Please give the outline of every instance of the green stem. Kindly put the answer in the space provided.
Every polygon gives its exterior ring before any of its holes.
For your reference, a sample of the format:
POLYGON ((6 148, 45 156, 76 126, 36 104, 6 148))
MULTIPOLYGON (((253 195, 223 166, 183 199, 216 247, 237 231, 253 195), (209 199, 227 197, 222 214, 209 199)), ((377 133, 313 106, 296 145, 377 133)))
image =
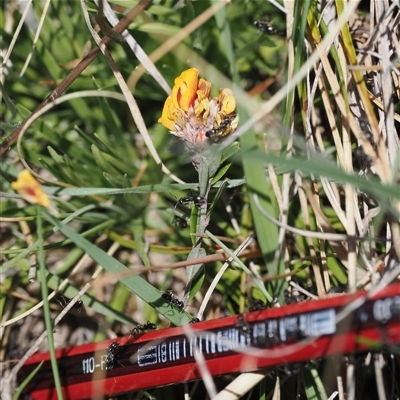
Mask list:
POLYGON ((38 246, 39 274, 41 285, 41 292, 43 300, 43 306, 44 320, 47 333, 48 343, 51 361, 52 370, 58 398, 59 400, 63 400, 61 388, 61 383, 58 369, 57 360, 55 353, 53 333, 53 325, 51 319, 50 309, 48 301, 48 290, 46 278, 46 269, 45 264, 43 242, 42 227, 41 210, 40 206, 37 206, 37 222, 38 246))

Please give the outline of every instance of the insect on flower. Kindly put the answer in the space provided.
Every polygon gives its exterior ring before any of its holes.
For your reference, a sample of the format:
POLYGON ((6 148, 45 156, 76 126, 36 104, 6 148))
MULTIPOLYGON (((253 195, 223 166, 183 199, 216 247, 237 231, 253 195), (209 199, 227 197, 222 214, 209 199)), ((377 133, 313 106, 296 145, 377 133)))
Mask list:
POLYGON ((236 114, 236 101, 231 89, 227 88, 221 88, 217 97, 211 97, 211 82, 199 77, 199 70, 194 67, 184 71, 175 80, 171 95, 166 99, 162 113, 158 121, 170 131, 170 133, 176 136, 184 142, 194 165, 197 170, 201 161, 201 153, 208 149, 214 139, 222 140, 229 134, 234 132, 238 125, 239 120, 236 114), (226 118, 230 118, 230 124, 226 118))
POLYGON ((207 131, 205 134, 207 138, 212 139, 210 140, 218 141, 226 137, 232 133, 233 131, 233 121, 236 117, 236 115, 231 115, 233 116, 225 116, 220 124, 216 127, 207 131))

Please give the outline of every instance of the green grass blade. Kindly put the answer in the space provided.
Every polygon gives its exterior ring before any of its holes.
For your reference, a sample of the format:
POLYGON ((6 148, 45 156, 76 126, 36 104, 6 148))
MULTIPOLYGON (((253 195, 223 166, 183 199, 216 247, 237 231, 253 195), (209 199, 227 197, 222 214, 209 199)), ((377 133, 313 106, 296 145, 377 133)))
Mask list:
POLYGON ((44 361, 43 361, 37 365, 37 366, 19 386, 12 398, 12 400, 18 400, 22 394, 25 388, 29 383, 35 376, 42 366, 44 361))
POLYGON ((207 231, 205 233, 227 253, 243 270, 246 274, 252 278, 253 278, 254 283, 260 290, 268 301, 272 303, 273 299, 264 286, 238 257, 222 242, 217 238, 211 233, 212 232, 207 231))
MULTIPOLYGON (((258 193, 262 208, 268 212, 268 214, 276 216, 276 206, 274 203, 274 196, 272 186, 266 176, 265 167, 266 169, 266 158, 263 163, 259 158, 247 156, 256 153, 262 154, 257 150, 257 144, 254 131, 252 130, 245 133, 241 138, 241 143, 243 151, 243 157, 242 161, 249 193, 249 202, 259 245, 260 245, 267 268, 272 277, 284 273, 284 263, 280 260, 275 260, 275 253, 278 247, 278 236, 279 230, 277 226, 266 220, 260 212, 253 199, 252 193, 258 193)), ((284 286, 278 289, 277 282, 272 285, 275 294, 279 295, 279 300, 282 301, 281 294, 283 290, 284 286)))
MULTIPOLYGON (((120 279, 120 282, 127 286, 130 290, 176 325, 181 325, 190 322, 191 318, 189 314, 181 312, 174 308, 162 298, 161 293, 149 283, 139 276, 133 274, 120 279)), ((45 211, 45 218, 56 227, 67 237, 73 241, 77 246, 81 248, 96 262, 110 273, 121 273, 129 271, 122 263, 110 256, 105 252, 91 243, 80 235, 73 229, 57 220, 45 211)))
POLYGON ((301 374, 307 399, 312 400, 328 400, 325 390, 324 386, 319 376, 318 372, 315 368, 311 367, 310 369, 303 369, 301 374))
POLYGON ((44 320, 47 333, 47 339, 53 376, 58 399, 62 400, 63 398, 61 388, 61 384, 57 361, 54 344, 53 330, 53 326, 48 299, 48 288, 46 278, 45 255, 44 256, 42 229, 41 207, 37 206, 37 230, 39 246, 38 252, 39 272, 41 286, 41 290, 43 302, 43 306, 44 320))

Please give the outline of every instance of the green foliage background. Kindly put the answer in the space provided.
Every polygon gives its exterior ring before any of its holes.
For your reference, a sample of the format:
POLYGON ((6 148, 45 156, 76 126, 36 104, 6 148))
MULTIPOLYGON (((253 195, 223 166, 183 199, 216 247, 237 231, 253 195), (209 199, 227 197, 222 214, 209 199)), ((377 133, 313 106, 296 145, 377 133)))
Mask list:
MULTIPOLYGON (((187 323, 200 307, 207 289, 222 266, 222 261, 207 262, 189 293, 190 305, 183 313, 161 300, 161 292, 171 288, 181 299, 191 270, 169 268, 153 273, 151 267, 187 260, 192 244, 196 207, 175 205, 180 197, 197 193, 200 179, 181 143, 157 122, 168 93, 140 64, 128 46, 112 42, 107 46, 138 105, 153 144, 165 166, 185 183, 177 184, 155 162, 134 121, 109 64, 101 54, 75 79, 66 93, 78 93, 77 98, 60 103, 37 119, 21 137, 19 150, 15 144, 7 150, 1 164, 3 277, 0 304, 3 317, 3 354, 9 359, 10 350, 29 347, 44 328, 41 315, 36 315, 37 328, 24 337, 17 335, 13 343, 8 338, 27 323, 27 317, 6 323, 31 308, 44 296, 38 286, 27 279, 31 264, 41 264, 40 284, 53 292, 67 279, 60 291, 72 299, 91 278, 97 264, 104 268, 82 300, 86 307, 84 318, 78 315, 67 323, 73 331, 83 324, 90 327, 92 341, 106 339, 111 331, 124 335, 136 324, 150 320, 162 327, 187 323), (23 202, 9 187, 22 168, 21 159, 41 177, 58 213, 48 212, 23 202), (192 227, 174 226, 174 216, 183 217, 192 227), (126 276, 127 267, 141 271, 126 276)), ((212 235, 220 237, 232 253, 251 232, 258 236, 249 253, 225 271, 207 305, 203 320, 246 311, 258 298, 269 306, 277 302, 284 306, 293 291, 292 281, 315 296, 326 297, 333 287, 352 292, 381 278, 375 271, 381 263, 385 269, 398 260, 398 244, 385 259, 391 243, 396 243, 399 233, 398 146, 394 151, 396 158, 385 164, 390 148, 376 149, 375 159, 368 152, 368 148, 351 136, 344 162, 333 132, 345 143, 345 132, 350 130, 335 99, 329 73, 321 69, 328 102, 324 101, 320 85, 311 100, 307 77, 303 76, 271 110, 240 134, 240 152, 225 160, 208 200, 211 211, 207 237, 203 241, 204 254, 212 255, 220 251, 212 235), (266 214, 298 229, 332 234, 332 239, 311 238, 279 228, 266 214), (335 234, 362 237, 353 248, 345 240, 336 241, 335 234), (313 116, 311 134, 308 129, 307 100, 318 117, 313 116), (371 172, 370 161, 383 163, 381 174, 371 172), (258 271, 264 283, 260 286, 250 269, 258 271), (357 150, 363 151, 363 162, 354 159, 357 150), (336 112, 330 121, 328 103, 336 112), (368 212, 377 211, 370 220, 368 212), (309 140, 311 135, 318 148, 309 140)), ((279 32, 287 27, 286 16, 268 1, 233 1, 199 26, 190 35, 155 62, 155 66, 171 87, 175 78, 188 67, 199 67, 201 76, 212 82, 214 96, 219 88, 231 87, 235 90, 241 127, 251 120, 308 61, 312 51, 329 31, 323 23, 315 1, 294 3, 291 38, 259 31, 252 22, 268 20, 279 32)), ((59 85, 95 44, 85 22, 79 0, 51 0, 26 72, 20 76, 32 45, 45 2, 35 0, 13 47, 2 85, 1 126, 4 140, 59 85)), ((217 2, 207 0, 178 2, 156 0, 129 25, 128 30, 148 56, 217 2)), ((333 387, 327 376, 330 367, 314 362, 299 375, 298 398, 328 398, 333 387)), ((9 47, 22 15, 10 0, 1 11, 1 34, 4 49, 9 47)), ((336 46, 327 54, 347 106, 349 101, 344 76, 351 76, 339 59, 336 46)), ((282 371, 274 369, 252 396, 260 399, 270 393, 282 371)), ((138 1, 111 1, 119 20, 138 1)), ((358 46, 343 28, 341 33, 348 63, 352 63, 350 53, 358 46)), ((151 390, 153 398, 178 398, 181 388, 151 390)), ((293 377, 281 385, 281 398, 293 398, 293 377)), ((90 0, 85 3, 94 24, 97 5, 90 0)), ((399 89, 394 81, 392 102, 397 106, 399 89)), ((58 303, 45 301, 45 306, 55 315, 58 303)), ((372 124, 363 133, 375 132, 369 114, 363 124, 372 124)), ((390 135, 398 138, 392 114, 390 135)), ((369 112, 363 96, 357 100, 369 112)), ((313 62, 309 79, 316 79, 313 62)), ((203 395, 200 387, 193 397, 203 395)), ((228 383, 230 376, 217 382, 228 383)), ((61 346, 75 345, 67 340, 61 346)), ((360 3, 357 13, 363 15, 360 3)))

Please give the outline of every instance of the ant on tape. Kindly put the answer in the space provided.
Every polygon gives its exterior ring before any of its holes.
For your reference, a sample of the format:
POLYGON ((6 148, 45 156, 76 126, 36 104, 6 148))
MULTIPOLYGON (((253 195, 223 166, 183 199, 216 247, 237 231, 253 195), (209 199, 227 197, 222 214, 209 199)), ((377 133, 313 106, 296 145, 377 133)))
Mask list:
POLYGON ((267 306, 266 304, 259 300, 255 300, 257 301, 253 301, 251 305, 248 308, 249 311, 257 311, 264 310, 267 306))
POLYGON ((143 325, 138 325, 130 331, 129 335, 132 336, 136 337, 142 334, 146 331, 153 331, 157 329, 157 326, 149 321, 147 321, 147 323, 143 325))
POLYGON ((232 133, 233 129, 232 126, 232 122, 236 115, 231 115, 233 116, 225 116, 220 125, 214 128, 207 131, 206 130, 205 136, 210 139, 213 140, 218 140, 223 138, 227 136, 232 133))
POLYGON ((112 370, 114 367, 118 357, 118 353, 120 352, 121 348, 120 343, 119 345, 118 341, 113 341, 108 348, 106 358, 106 370, 112 370))
MULTIPOLYGON (((119 343, 118 339, 110 344, 107 350, 106 359, 106 370, 110 370, 114 368, 116 362, 123 348, 119 343)), ((129 341, 129 337, 133 337, 135 339, 146 331, 152 331, 157 329, 157 326, 149 321, 143 325, 138 325, 130 331, 127 343, 129 341)))
POLYGON ((243 332, 246 336, 250 336, 250 332, 251 328, 250 326, 245 320, 242 314, 239 314, 238 318, 238 322, 234 325, 243 332))
POLYGON ((163 298, 167 301, 172 305, 175 306, 181 310, 185 309, 184 308, 184 302, 180 301, 173 293, 172 291, 167 291, 162 294, 162 298, 163 298))

